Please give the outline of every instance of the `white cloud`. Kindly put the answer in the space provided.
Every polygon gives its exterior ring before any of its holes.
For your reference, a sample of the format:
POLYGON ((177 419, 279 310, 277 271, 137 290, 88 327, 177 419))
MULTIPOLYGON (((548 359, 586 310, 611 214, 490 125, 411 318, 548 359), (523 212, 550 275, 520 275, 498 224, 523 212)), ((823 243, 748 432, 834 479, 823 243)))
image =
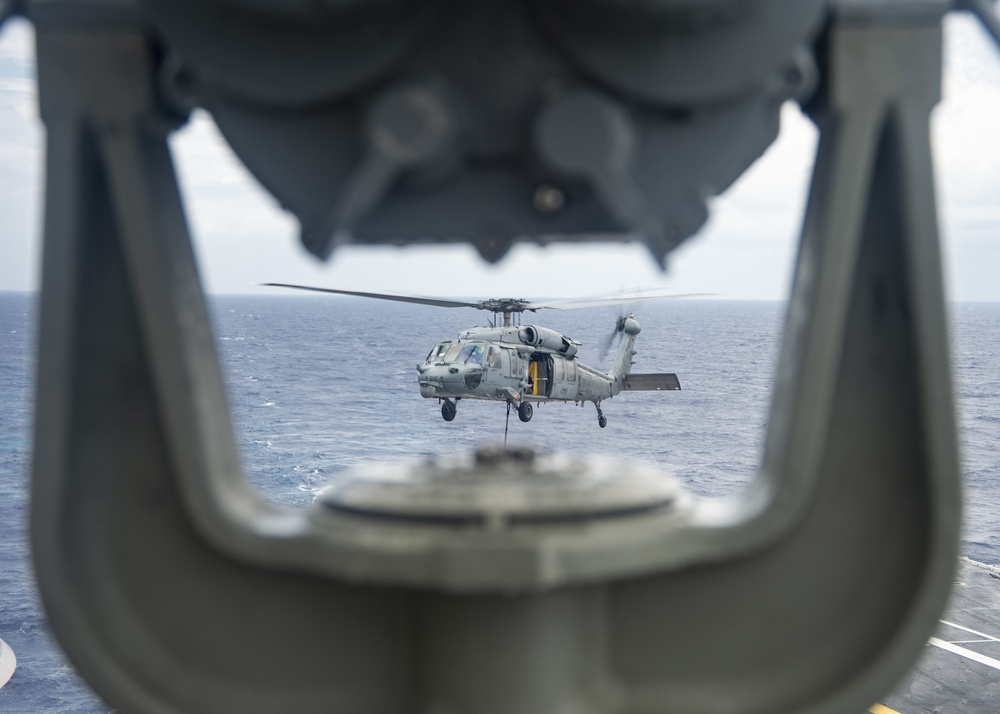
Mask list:
POLYGON ((994 277, 1000 265, 1000 125, 1000 55, 996 46, 974 19, 967 15, 952 15, 946 19, 944 100, 935 111, 932 123, 932 137, 935 161, 937 166, 940 215, 947 283, 950 295, 960 300, 1000 300, 1000 282, 994 277))
POLYGON ((34 63, 33 59, 34 47, 34 32, 31 24, 21 18, 13 18, 6 23, 0 33, 0 61, 9 61, 21 66, 29 75, 34 76, 34 63))
POLYGON ((31 26, 23 20, 12 20, 5 25, 0 35, 0 289, 24 290, 37 285, 37 268, 39 249, 38 230, 41 201, 42 161, 42 130, 37 118, 37 103, 34 76, 33 47, 34 41, 31 26))

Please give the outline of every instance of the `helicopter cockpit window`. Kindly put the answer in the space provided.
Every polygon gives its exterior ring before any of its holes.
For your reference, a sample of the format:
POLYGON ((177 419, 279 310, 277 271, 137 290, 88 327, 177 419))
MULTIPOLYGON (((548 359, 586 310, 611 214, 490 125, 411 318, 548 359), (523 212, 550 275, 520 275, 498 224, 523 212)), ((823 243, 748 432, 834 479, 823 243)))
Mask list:
POLYGON ((451 345, 451 342, 442 342, 435 346, 430 352, 427 357, 426 362, 429 363, 442 361, 442 357, 448 350, 451 345))
POLYGON ((501 369, 501 354, 499 348, 490 345, 487 356, 487 367, 495 369, 501 369))
POLYGON ((458 363, 465 363, 478 365, 482 365, 484 349, 484 346, 480 344, 467 344, 462 349, 455 361, 458 363))
POLYGON ((454 343, 451 344, 441 361, 446 363, 450 363, 454 362, 459 353, 463 348, 463 343, 454 343))

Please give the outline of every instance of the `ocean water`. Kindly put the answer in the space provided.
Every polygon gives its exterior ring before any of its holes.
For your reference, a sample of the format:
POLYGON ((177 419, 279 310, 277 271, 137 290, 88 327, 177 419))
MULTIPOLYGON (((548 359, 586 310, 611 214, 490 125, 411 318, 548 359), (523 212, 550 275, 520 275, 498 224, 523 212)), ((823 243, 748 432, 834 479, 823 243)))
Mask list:
MULTIPOLYGON (((315 490, 367 460, 471 450, 480 444, 503 442, 505 407, 499 403, 462 401, 455 422, 442 421, 436 401, 419 397, 414 368, 433 344, 483 320, 476 312, 331 297, 279 296, 215 298, 210 301, 236 432, 248 479, 268 498, 287 505, 308 505, 315 490)), ((603 404, 609 427, 599 430, 593 405, 554 404, 537 407, 531 423, 510 419, 509 443, 544 450, 591 451, 653 461, 670 469, 698 496, 715 496, 733 492, 752 478, 760 458, 784 306, 776 302, 689 301, 643 305, 636 315, 644 327, 637 345, 636 372, 676 371, 681 378, 682 392, 624 394, 603 404)), ((0 292, 0 602, 0 635, 18 655, 18 668, 8 685, 0 690, 0 713, 106 714, 109 710, 74 673, 53 640, 34 589, 26 537, 35 333, 33 296, 0 292)), ((953 347, 966 500, 963 552, 974 559, 1000 564, 1000 326, 1000 304, 952 304, 953 347)), ((600 366, 598 350, 618 316, 613 308, 525 315, 525 323, 548 325, 583 342, 582 361, 600 366)))

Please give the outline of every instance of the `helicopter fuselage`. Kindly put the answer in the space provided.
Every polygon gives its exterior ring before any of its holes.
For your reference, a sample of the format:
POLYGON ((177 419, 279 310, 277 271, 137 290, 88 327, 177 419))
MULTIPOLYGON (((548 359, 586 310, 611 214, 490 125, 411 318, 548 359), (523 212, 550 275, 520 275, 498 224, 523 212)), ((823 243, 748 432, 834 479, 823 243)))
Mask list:
POLYGON ((444 341, 435 346, 423 364, 417 366, 421 395, 427 398, 464 398, 507 401, 595 401, 613 396, 613 380, 607 375, 581 363, 574 357, 580 344, 547 328, 527 327, 475 328, 462 332, 457 341, 444 341))
POLYGON ((639 324, 631 317, 620 321, 619 329, 623 337, 609 372, 605 373, 577 360, 580 343, 551 329, 533 325, 473 328, 460 333, 457 340, 440 342, 432 349, 423 363, 416 365, 421 396, 443 401, 442 413, 449 422, 455 417, 455 404, 460 398, 503 401, 516 405, 522 421, 531 420, 531 402, 595 402, 601 425, 606 424, 599 403, 625 390, 679 389, 680 385, 675 374, 642 375, 633 386, 629 380, 636 338, 640 330, 639 324))

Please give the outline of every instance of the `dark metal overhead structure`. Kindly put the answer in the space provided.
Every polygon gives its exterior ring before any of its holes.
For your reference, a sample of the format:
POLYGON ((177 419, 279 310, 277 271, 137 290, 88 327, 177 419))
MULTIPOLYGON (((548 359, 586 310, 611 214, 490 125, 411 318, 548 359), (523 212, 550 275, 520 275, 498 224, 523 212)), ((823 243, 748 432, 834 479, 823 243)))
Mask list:
POLYGON ((471 3, 443 0, 336 0, 306 4, 218 0, 147 0, 146 9, 167 51, 158 76, 166 98, 181 112, 198 103, 210 110, 226 139, 258 179, 301 221, 303 244, 324 258, 341 242, 471 241, 488 261, 498 261, 515 241, 593 240, 624 232, 645 241, 657 260, 700 228, 707 216, 705 200, 727 188, 775 139, 781 102, 806 96, 815 87, 816 69, 808 48, 825 16, 823 0, 727 0, 628 2, 613 0, 518 2, 487 0, 471 3))
POLYGON ((927 117, 939 97, 942 2, 793 0, 546 0, 532 3, 393 0, 333 0, 293 4, 270 0, 33 1, 23 8, 37 28, 40 100, 49 141, 31 535, 39 584, 56 635, 84 676, 115 708, 132 712, 661 712, 696 714, 861 711, 891 687, 916 659, 945 604, 955 566, 959 529, 959 476, 927 117), (644 239, 658 260, 704 222, 706 197, 727 187, 774 139, 782 100, 804 100, 821 133, 760 474, 745 493, 704 503, 628 464, 485 453, 414 466, 374 464, 363 473, 376 487, 335 493, 305 512, 263 503, 242 477, 219 366, 165 138, 192 106, 206 106, 249 170, 303 223, 303 241, 320 256, 340 242, 471 241, 488 260, 500 258, 514 240, 644 239), (506 476, 522 495, 501 508, 489 489, 506 476), (450 482, 463 484, 450 510, 427 494, 450 482), (416 489, 399 496, 399 477, 416 489))

